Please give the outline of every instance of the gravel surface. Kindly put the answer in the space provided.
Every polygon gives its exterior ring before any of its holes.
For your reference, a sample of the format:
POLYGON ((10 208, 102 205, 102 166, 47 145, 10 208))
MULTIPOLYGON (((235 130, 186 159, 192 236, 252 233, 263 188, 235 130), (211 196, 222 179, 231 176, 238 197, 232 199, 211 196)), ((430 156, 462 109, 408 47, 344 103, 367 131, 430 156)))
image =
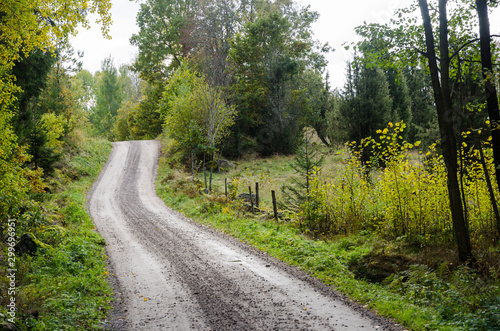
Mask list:
POLYGON ((320 282, 309 277, 299 270, 284 264, 232 238, 190 220, 167 207, 156 194, 154 184, 159 154, 159 143, 155 141, 116 142, 107 164, 89 194, 88 208, 98 230, 106 240, 110 267, 112 274, 111 281, 116 294, 115 306, 107 323, 107 328, 113 330, 401 330, 402 328, 351 302, 320 282))

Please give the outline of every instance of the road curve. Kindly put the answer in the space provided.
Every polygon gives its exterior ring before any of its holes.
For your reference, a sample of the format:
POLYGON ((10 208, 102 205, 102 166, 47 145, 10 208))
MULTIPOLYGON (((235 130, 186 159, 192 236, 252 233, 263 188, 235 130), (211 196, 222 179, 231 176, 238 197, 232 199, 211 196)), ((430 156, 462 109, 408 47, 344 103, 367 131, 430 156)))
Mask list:
POLYGON ((154 141, 115 142, 107 164, 89 194, 88 208, 98 230, 105 239, 117 297, 117 306, 108 325, 109 329, 126 330, 386 330, 399 328, 361 309, 354 309, 332 291, 324 287, 314 285, 315 281, 298 271, 260 253, 234 239, 202 226, 189 220, 168 208, 156 194, 154 184, 159 154, 159 143, 154 141))

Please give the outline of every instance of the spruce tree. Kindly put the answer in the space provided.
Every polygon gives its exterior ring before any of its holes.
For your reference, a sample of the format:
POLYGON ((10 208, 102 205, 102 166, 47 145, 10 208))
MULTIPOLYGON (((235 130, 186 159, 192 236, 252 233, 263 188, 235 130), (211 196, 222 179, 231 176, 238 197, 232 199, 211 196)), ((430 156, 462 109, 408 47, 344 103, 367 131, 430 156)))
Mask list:
POLYGON ((412 120, 408 128, 408 140, 411 142, 421 140, 425 146, 439 139, 439 134, 437 126, 437 118, 433 98, 431 81, 427 74, 422 68, 412 67, 406 67, 403 71, 409 90, 412 91, 410 95, 411 101, 411 106, 412 120))
POLYGON ((346 123, 347 131, 347 136, 350 141, 358 141, 368 136, 374 135, 378 129, 384 128, 390 120, 390 116, 392 107, 392 101, 389 91, 389 85, 385 76, 382 70, 378 68, 369 68, 365 65, 359 63, 354 65, 353 73, 349 75, 350 81, 347 86, 348 90, 346 100, 341 108, 341 114, 343 119, 346 123), (357 68, 360 64, 361 68, 357 68))
POLYGON ((317 145, 310 142, 310 138, 306 134, 306 138, 301 145, 297 148, 292 167, 299 176, 291 179, 292 184, 283 186, 282 189, 283 194, 287 207, 292 209, 296 209, 307 200, 310 194, 311 185, 311 181, 316 171, 319 171, 324 161, 324 156, 320 154, 317 145))
MULTIPOLYGON (((389 89, 392 100, 392 106, 390 118, 391 122, 398 122, 402 120, 409 127, 411 123, 412 119, 411 106, 411 100, 406 78, 402 73, 398 73, 395 69, 389 69, 386 73, 387 78, 389 85, 389 89)), ((408 130, 402 132, 406 140, 408 135, 408 130)))

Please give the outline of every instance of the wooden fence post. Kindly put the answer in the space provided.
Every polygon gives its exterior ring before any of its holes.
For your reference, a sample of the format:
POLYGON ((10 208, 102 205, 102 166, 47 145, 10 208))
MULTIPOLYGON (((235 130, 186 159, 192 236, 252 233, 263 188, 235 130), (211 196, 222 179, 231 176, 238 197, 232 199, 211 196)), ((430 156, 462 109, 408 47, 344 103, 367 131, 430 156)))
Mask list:
POLYGON ((277 204, 276 199, 276 195, 274 190, 271 191, 272 195, 272 199, 274 215, 275 221, 278 222, 277 204))
POLYGON ((255 183, 256 197, 256 207, 259 208, 259 183, 257 182, 255 183))
POLYGON ((254 212, 254 203, 252 197, 252 193, 251 186, 249 186, 249 195, 251 206, 251 210, 253 214, 254 212))

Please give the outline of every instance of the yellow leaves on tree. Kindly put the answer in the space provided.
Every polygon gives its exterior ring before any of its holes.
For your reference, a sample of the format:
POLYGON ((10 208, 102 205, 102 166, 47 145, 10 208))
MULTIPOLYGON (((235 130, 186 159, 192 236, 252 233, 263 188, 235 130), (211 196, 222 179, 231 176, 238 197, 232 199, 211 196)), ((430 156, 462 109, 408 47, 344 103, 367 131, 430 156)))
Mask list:
POLYGON ((48 50, 53 51, 57 41, 64 40, 70 35, 76 35, 78 25, 82 23, 83 27, 89 27, 87 14, 92 13, 100 14, 97 22, 102 24, 102 32, 107 38, 111 20, 109 10, 111 6, 110 0, 62 0, 58 1, 52 0, 3 0, 0 4, 0 106, 10 102, 12 93, 15 88, 13 84, 14 78, 8 74, 15 63, 23 53, 26 57, 34 49, 48 50))
POLYGON ((41 184, 38 180, 40 176, 34 171, 23 169, 22 165, 25 159, 29 158, 24 151, 17 146, 17 138, 12 129, 10 122, 15 111, 14 105, 15 95, 19 90, 15 83, 16 78, 11 74, 11 70, 17 61, 23 56, 27 57, 33 50, 54 51, 56 43, 65 40, 71 35, 76 35, 78 26, 89 27, 88 14, 98 14, 97 22, 101 24, 103 33, 107 38, 111 21, 110 12, 111 4, 110 0, 1 0, 0 5, 0 193, 0 217, 2 218, 7 214, 14 217, 16 206, 20 205, 26 192, 40 190, 41 184))
POLYGON ((47 143, 47 147, 52 148, 59 154, 62 150, 62 140, 58 140, 63 136, 65 129, 65 125, 67 125, 67 121, 65 119, 63 115, 57 115, 53 113, 44 113, 41 118, 41 125, 43 129, 46 133, 48 141, 47 143))
POLYGON ((76 35, 78 25, 81 24, 85 27, 89 27, 87 14, 92 13, 100 14, 97 22, 102 24, 103 35, 108 36, 109 27, 111 23, 111 18, 109 12, 111 5, 110 0, 63 0, 59 1, 51 0, 5 0, 0 3, 0 62, 2 70, 6 71, 11 69, 14 63, 20 56, 21 51, 27 56, 33 49, 53 50, 56 42, 64 39, 71 35, 76 35))

